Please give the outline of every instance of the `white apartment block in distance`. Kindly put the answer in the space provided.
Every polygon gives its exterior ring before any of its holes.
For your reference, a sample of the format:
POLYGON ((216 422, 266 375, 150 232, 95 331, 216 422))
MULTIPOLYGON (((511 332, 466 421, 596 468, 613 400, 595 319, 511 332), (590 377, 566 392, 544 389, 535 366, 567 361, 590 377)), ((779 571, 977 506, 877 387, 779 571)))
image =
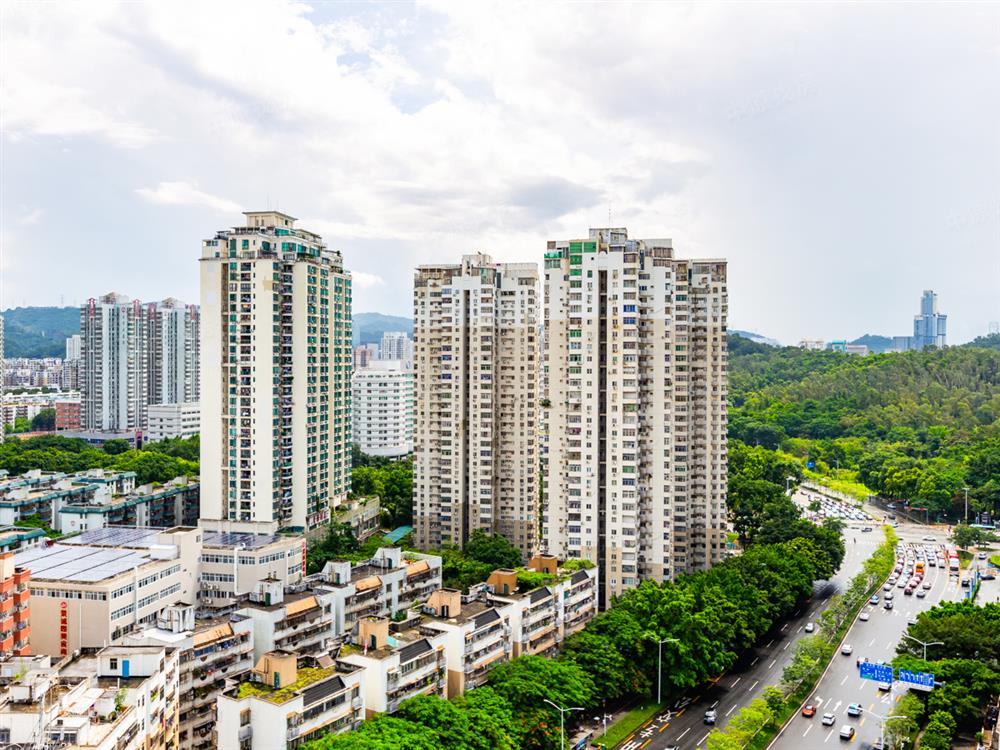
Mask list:
POLYGON ((344 269, 340 252, 327 247, 319 235, 296 227, 294 217, 274 211, 246 212, 246 225, 218 232, 214 238, 204 241, 201 261, 202 367, 201 469, 203 518, 243 524, 263 523, 286 529, 309 530, 330 521, 331 508, 344 501, 350 486, 351 436, 351 278, 344 269))
POLYGON ((199 402, 151 404, 148 408, 148 424, 145 437, 149 441, 158 441, 175 437, 186 438, 191 437, 199 433, 200 425, 200 403, 199 402))
POLYGON ((398 360, 404 363, 404 366, 412 366, 413 348, 413 343, 405 332, 399 331, 388 331, 383 333, 379 350, 379 360, 398 360))
POLYGON ((496 264, 487 254, 464 255, 460 264, 418 266, 414 287, 414 368, 416 376, 416 427, 414 437, 414 520, 416 545, 426 549, 448 544, 464 545, 474 530, 503 534, 528 557, 537 545, 538 313, 538 267, 532 263, 496 264))
MULTIPOLYGON (((199 387, 199 312, 197 307, 171 299, 145 304, 116 293, 111 293, 98 299, 91 299, 81 310, 80 357, 76 375, 83 393, 81 420, 84 430, 128 432, 146 430, 149 404, 197 402, 199 387)), ((67 340, 67 353, 76 353, 77 341, 67 340)))
POLYGON ((414 374, 412 369, 406 369, 400 359, 372 361, 366 368, 354 371, 352 381, 353 435, 362 452, 369 455, 396 458, 408 455, 413 451, 414 405, 414 374))
POLYGON ((727 308, 726 261, 676 259, 670 240, 630 240, 624 228, 593 229, 582 240, 550 241, 545 256, 545 359, 547 408, 543 410, 544 549, 561 558, 583 557, 597 563, 601 573, 600 605, 646 578, 665 581, 682 572, 709 567, 723 555, 726 525, 727 428, 726 324, 727 308))

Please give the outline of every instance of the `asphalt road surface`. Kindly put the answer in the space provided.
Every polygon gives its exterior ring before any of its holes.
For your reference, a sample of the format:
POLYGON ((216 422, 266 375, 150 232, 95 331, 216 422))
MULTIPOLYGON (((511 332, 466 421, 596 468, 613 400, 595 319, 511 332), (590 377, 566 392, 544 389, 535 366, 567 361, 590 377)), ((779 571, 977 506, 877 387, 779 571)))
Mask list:
MULTIPOLYGON (((800 711, 770 746, 770 750, 800 750, 834 748, 841 744, 851 744, 860 748, 872 748, 879 738, 881 721, 876 717, 888 715, 894 705, 907 691, 900 683, 893 683, 891 692, 881 691, 875 681, 860 679, 857 659, 867 657, 869 661, 883 660, 889 663, 896 654, 896 647, 907 627, 910 618, 944 600, 957 600, 964 597, 966 590, 961 588, 958 578, 950 578, 947 570, 937 567, 928 567, 924 580, 933 584, 925 599, 904 595, 903 590, 893 586, 894 608, 886 611, 883 606, 884 591, 879 591, 880 603, 865 608, 871 616, 868 621, 856 620, 843 641, 854 648, 851 655, 837 654, 807 702, 817 707, 813 718, 803 717, 800 711), (852 703, 860 704, 864 712, 857 719, 847 716, 847 706, 852 703), (840 739, 840 729, 846 725, 854 727, 856 735, 849 741, 840 739), (820 718, 827 712, 836 715, 832 726, 824 726, 820 718)), ((903 523, 897 530, 901 542, 914 545, 941 544, 947 542, 944 530, 903 523), (923 541, 924 536, 935 536, 935 542, 923 541)), ((986 581, 980 595, 989 597, 988 591, 994 591, 996 581, 986 581)))
MULTIPOLYGON (((618 750, 663 750, 676 746, 685 750, 704 747, 705 740, 712 727, 703 723, 704 712, 713 708, 717 713, 717 727, 724 727, 730 717, 761 694, 766 686, 779 684, 784 668, 791 661, 795 642, 806 634, 803 629, 808 622, 816 622, 828 599, 841 591, 862 568, 864 563, 884 540, 879 523, 851 521, 845 532, 846 546, 845 559, 838 573, 830 580, 816 583, 812 600, 791 620, 762 639, 760 645, 743 656, 737 664, 714 684, 693 696, 691 702, 683 708, 662 713, 618 746, 618 750), (862 533, 859 529, 866 525, 874 526, 874 531, 862 533)), ((795 499, 801 503, 806 499, 799 492, 795 499)), ((905 625, 906 619, 898 618, 905 625)))

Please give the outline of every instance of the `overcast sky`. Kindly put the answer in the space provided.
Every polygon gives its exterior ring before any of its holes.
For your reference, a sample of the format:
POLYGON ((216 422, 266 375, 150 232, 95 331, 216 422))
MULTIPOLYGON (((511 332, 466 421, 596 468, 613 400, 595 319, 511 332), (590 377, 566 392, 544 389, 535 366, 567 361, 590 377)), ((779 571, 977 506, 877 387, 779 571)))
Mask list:
POLYGON ((146 301, 170 296, 197 301, 200 240, 241 221, 242 209, 280 208, 341 250, 355 278, 355 310, 410 315, 413 266, 483 249, 502 261, 540 261, 547 239, 577 238, 594 226, 625 225, 634 237, 672 237, 678 256, 729 258, 730 326, 758 331, 783 341, 910 333, 922 288, 937 290, 953 344, 986 332, 988 321, 1000 319, 1000 4, 759 4, 339 3, 173 2, 3 3, 0 54, 2 85, 2 273, 0 306, 74 304, 112 289, 146 301))

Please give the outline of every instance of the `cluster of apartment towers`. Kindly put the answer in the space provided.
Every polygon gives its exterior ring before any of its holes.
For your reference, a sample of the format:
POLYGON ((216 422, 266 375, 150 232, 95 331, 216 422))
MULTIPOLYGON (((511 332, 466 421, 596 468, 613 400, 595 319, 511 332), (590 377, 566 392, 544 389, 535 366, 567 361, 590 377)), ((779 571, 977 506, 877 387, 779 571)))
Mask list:
MULTIPOLYGON (((425 549, 464 544, 476 529, 505 535, 529 557, 540 552, 564 559, 585 558, 599 565, 601 604, 645 578, 663 580, 685 571, 708 567, 724 555, 727 457, 726 260, 689 260, 675 257, 671 241, 630 239, 625 228, 598 228, 581 239, 546 243, 542 296, 535 263, 497 263, 481 252, 464 256, 459 264, 418 266, 413 288, 415 401, 413 506, 415 543, 425 549)), ((201 262, 201 517, 225 522, 227 530, 290 529, 308 531, 324 524, 349 492, 351 452, 351 279, 339 253, 283 212, 246 212, 246 223, 204 241, 201 262)))

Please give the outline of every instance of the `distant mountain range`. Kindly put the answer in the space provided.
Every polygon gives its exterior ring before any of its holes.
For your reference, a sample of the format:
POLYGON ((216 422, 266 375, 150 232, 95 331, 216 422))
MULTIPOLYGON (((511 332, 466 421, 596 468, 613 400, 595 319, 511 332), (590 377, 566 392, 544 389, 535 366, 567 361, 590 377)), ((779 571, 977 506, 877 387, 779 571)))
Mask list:
POLYGON ((850 344, 867 346, 870 353, 883 353, 892 348, 893 343, 893 339, 890 337, 872 334, 866 334, 849 342, 850 344))
POLYGON ((10 358, 21 357, 39 358, 48 357, 63 357, 65 353, 65 339, 71 335, 79 333, 80 307, 20 307, 10 309, 0 313, 4 320, 4 357, 10 358))
MULTIPOLYGON (((80 307, 19 307, 0 312, 4 320, 4 356, 9 358, 24 357, 36 358, 65 356, 65 338, 79 333, 80 307)), ((412 339, 413 321, 406 317, 385 315, 380 313, 358 313, 353 316, 353 345, 368 343, 379 343, 384 331, 405 331, 412 339)))
POLYGON ((371 343, 380 343, 383 333, 389 331, 404 331, 412 340, 413 332, 413 319, 405 317, 387 315, 374 312, 368 313, 357 313, 353 315, 353 346, 371 343))
POLYGON ((770 346, 780 347, 781 343, 775 339, 766 337, 761 334, 754 332, 728 328, 728 334, 747 339, 756 343, 764 344, 770 346))

